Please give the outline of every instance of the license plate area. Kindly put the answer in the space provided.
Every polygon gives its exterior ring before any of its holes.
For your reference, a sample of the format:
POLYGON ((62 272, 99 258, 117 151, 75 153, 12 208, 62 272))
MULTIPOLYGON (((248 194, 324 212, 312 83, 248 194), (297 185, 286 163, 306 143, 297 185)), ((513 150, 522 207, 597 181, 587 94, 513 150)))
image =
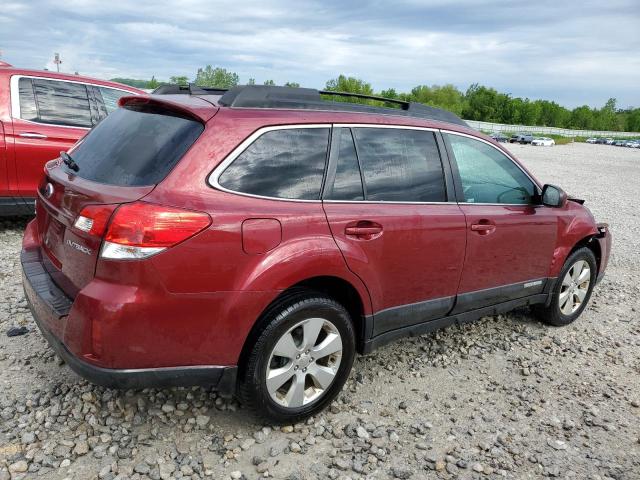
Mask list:
POLYGON ((54 265, 59 268, 62 268, 62 262, 64 258, 64 236, 66 227, 60 222, 47 213, 45 213, 44 223, 42 231, 42 245, 43 249, 54 265))

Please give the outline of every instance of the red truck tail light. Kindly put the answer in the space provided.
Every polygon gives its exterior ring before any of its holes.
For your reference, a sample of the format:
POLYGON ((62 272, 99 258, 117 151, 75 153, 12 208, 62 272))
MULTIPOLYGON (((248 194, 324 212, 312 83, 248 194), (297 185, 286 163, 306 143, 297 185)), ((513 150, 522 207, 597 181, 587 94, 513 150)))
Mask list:
POLYGON ((76 219, 74 223, 74 228, 94 236, 101 237, 104 233, 109 220, 113 212, 118 205, 90 205, 83 208, 80 214, 76 219))
POLYGON ((141 202, 121 205, 116 211, 108 227, 100 257, 114 259, 139 259, 148 257, 186 240, 208 227, 212 220, 206 213, 187 210, 141 202))

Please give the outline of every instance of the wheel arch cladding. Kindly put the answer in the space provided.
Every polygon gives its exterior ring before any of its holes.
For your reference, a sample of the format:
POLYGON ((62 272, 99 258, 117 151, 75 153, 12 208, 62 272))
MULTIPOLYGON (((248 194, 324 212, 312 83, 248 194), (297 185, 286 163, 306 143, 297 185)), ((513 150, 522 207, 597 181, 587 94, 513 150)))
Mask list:
POLYGON ((578 241, 568 253, 565 260, 574 252, 581 248, 586 247, 590 249, 593 253, 596 259, 597 273, 600 273, 602 255, 601 248, 599 243, 596 239, 596 235, 590 235, 585 237, 578 241))
POLYGON ((360 293, 351 283, 342 278, 333 276, 316 276, 301 281, 291 286, 279 294, 263 311, 253 325, 246 338, 238 360, 239 375, 243 375, 244 366, 254 344, 265 326, 269 315, 297 297, 304 294, 315 293, 332 298, 343 306, 349 314, 353 323, 356 336, 356 343, 358 350, 363 341, 364 333, 364 325, 365 305, 360 293))

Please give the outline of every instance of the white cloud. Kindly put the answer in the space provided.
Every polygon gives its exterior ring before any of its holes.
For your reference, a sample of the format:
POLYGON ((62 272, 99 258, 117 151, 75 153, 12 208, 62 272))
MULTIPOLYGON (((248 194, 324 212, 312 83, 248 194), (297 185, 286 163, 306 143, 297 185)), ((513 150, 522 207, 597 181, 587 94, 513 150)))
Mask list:
POLYGON ((294 4, 279 0, 239 2, 227 1, 183 0, 177 5, 154 1, 96 0, 35 0, 28 3, 8 2, 0 12, 0 47, 7 62, 26 67, 52 67, 53 52, 61 52, 64 70, 108 78, 118 76, 165 79, 172 75, 194 76, 197 68, 212 63, 238 72, 242 79, 296 81, 307 86, 323 87, 326 80, 342 72, 364 78, 378 89, 391 87, 405 91, 418 84, 452 83, 462 88, 477 82, 520 96, 547 98, 569 106, 586 103, 601 106, 610 95, 618 98, 621 105, 640 105, 640 61, 636 53, 640 46, 640 8, 634 0, 614 0, 605 7, 599 2, 491 2, 481 5, 474 1, 421 1, 344 3, 333 0, 304 0, 294 4))

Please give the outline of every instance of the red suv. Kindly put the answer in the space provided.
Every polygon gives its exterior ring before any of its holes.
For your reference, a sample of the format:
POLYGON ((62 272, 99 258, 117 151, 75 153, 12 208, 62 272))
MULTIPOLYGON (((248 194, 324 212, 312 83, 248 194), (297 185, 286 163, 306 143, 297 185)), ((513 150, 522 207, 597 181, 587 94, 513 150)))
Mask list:
POLYGON ((539 184, 500 144, 469 128, 453 114, 417 104, 398 102, 395 109, 328 100, 318 90, 246 85, 220 95, 194 89, 188 94, 121 98, 120 107, 61 158, 48 164, 38 191, 37 216, 25 230, 22 255, 24 289, 34 317, 50 343, 77 373, 95 383, 123 388, 197 384, 213 386, 224 394, 238 394, 242 401, 270 421, 292 422, 321 410, 336 396, 349 374, 356 351, 364 354, 394 339, 530 305, 543 320, 552 325, 568 325, 582 313, 607 264, 612 240, 605 224, 597 224, 581 200, 569 199, 559 187, 539 184))
POLYGON ((90 129, 117 107, 117 100, 124 95, 144 94, 143 91, 121 84, 74 75, 14 68, 6 63, 0 61, 0 215, 11 215, 32 214, 38 183, 42 175, 44 164, 72 146, 90 129))

